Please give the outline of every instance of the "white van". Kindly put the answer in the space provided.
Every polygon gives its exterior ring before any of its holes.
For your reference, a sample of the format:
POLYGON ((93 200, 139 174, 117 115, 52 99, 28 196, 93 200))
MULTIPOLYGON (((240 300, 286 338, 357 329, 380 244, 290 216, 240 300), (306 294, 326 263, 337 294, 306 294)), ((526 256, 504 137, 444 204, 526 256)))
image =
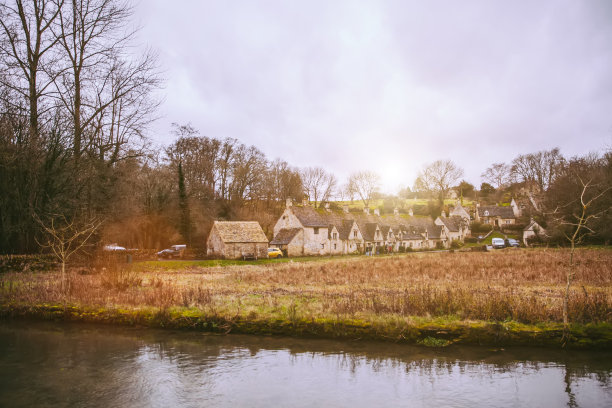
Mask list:
POLYGON ((492 238, 492 244, 493 248, 498 249, 505 248, 505 244, 504 239, 500 238, 492 238))

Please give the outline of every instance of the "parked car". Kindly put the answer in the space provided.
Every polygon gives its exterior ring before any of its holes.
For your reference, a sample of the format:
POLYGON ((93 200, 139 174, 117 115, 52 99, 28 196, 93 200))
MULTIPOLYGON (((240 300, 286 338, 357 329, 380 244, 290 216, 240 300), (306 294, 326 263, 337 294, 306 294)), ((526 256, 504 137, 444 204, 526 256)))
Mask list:
POLYGON ((492 238, 492 244, 493 248, 498 249, 505 248, 505 243, 503 238, 492 238))
POLYGON ((520 245, 519 241, 515 239, 509 238, 510 239, 506 239, 505 244, 508 247, 520 247, 520 245))
POLYGON ((105 245, 103 248, 104 251, 109 251, 113 252, 120 251, 126 251, 126 248, 121 246, 119 246, 116 244, 108 244, 110 245, 105 245))
POLYGON ((282 252, 279 248, 273 247, 272 248, 268 248, 268 258, 281 258, 283 257, 283 253, 282 252))
POLYGON ((173 245, 171 247, 158 252, 157 253, 158 257, 163 258, 171 259, 174 258, 178 258, 182 257, 183 253, 186 248, 186 245, 173 245))

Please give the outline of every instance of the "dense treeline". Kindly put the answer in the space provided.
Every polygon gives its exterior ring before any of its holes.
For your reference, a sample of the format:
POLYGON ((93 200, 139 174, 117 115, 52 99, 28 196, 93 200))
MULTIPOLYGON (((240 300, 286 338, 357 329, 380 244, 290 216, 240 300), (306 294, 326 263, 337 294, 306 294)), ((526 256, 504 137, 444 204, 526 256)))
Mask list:
MULTIPOLYGON (((147 126, 154 120, 158 101, 152 96, 162 83, 153 53, 133 55, 133 32, 128 29, 133 9, 121 0, 84 0, 76 3, 57 0, 18 0, 0 5, 0 253, 38 252, 50 225, 101 225, 94 237, 97 243, 117 242, 132 248, 159 248, 179 241, 201 247, 213 219, 249 219, 259 221, 268 235, 288 198, 299 200, 307 198, 316 205, 335 198, 357 200, 368 206, 379 197, 380 175, 364 170, 351 175, 343 186, 334 175, 321 168, 297 169, 281 159, 270 160, 259 149, 232 138, 205 137, 189 125, 173 125, 173 143, 165 147, 151 146, 146 136, 147 126)), ((596 198, 589 208, 588 232, 601 241, 610 241, 610 207, 611 153, 566 159, 555 149, 517 156, 511 163, 495 163, 484 172, 480 191, 463 179, 463 170, 450 160, 439 160, 422 168, 411 191, 408 187, 384 200, 382 212, 390 212, 404 198, 417 196, 430 199, 429 205, 418 214, 436 216, 443 210, 444 199, 453 188, 462 197, 492 202, 508 202, 508 198, 527 191, 534 208, 533 214, 545 225, 551 224, 558 238, 567 233, 581 208, 580 199, 596 198)))

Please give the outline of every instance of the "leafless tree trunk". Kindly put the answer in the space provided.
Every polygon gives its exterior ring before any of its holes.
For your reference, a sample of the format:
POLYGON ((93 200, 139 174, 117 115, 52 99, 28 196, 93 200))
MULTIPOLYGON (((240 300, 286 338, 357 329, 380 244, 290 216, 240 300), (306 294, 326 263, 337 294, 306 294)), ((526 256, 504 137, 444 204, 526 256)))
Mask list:
POLYGON ((569 225, 573 229, 573 233, 565 236, 570 243, 569 263, 566 275, 566 286, 563 304, 564 342, 567 342, 569 334, 569 317, 568 308, 571 284, 575 274, 575 250, 576 246, 584 236, 580 234, 584 229, 592 233, 593 231, 588 225, 589 221, 600 216, 602 212, 592 213, 589 212, 592 205, 609 191, 611 187, 604 188, 603 190, 587 199, 587 194, 589 190, 598 186, 591 180, 584 181, 580 175, 575 175, 582 186, 579 199, 581 210, 579 214, 575 215, 572 220, 561 220, 561 224, 569 225))
POLYGON ((16 0, 14 6, 0 3, 0 25, 2 29, 0 43, 0 50, 7 76, 0 76, 2 85, 6 86, 25 98, 29 105, 28 115, 30 140, 35 140, 39 132, 40 101, 47 91, 48 87, 53 83, 54 77, 52 73, 54 69, 53 65, 57 62, 52 54, 55 46, 60 39, 52 33, 53 24, 56 24, 63 1, 43 0, 34 0, 28 1, 16 0), (20 85, 20 79, 26 82, 20 85))
MULTIPOLYGON (((160 81, 155 70, 155 58, 150 54, 145 54, 141 61, 129 62, 125 57, 126 51, 132 39, 134 32, 124 30, 133 11, 127 3, 117 0, 73 0, 60 9, 59 27, 56 33, 62 47, 64 59, 69 62, 56 81, 60 99, 72 118, 74 136, 73 145, 75 163, 79 160, 85 148, 92 144, 104 155, 107 150, 124 142, 121 130, 117 131, 118 125, 138 133, 138 128, 151 117, 138 113, 149 113, 155 105, 153 101, 151 107, 143 105, 152 90, 158 86, 160 81), (125 122, 127 108, 131 121, 125 122), (89 144, 84 146, 85 138, 89 138, 89 144), (104 117, 108 122, 102 124, 104 117)), ((104 157, 111 160, 117 158, 117 151, 111 149, 110 157, 104 157)))

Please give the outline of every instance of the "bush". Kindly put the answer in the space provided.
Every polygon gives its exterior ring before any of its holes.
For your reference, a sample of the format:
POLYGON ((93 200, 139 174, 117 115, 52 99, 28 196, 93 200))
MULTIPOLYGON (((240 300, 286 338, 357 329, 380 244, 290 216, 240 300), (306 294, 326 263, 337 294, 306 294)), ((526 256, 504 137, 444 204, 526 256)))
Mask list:
POLYGON ((57 266, 57 260, 53 255, 43 254, 38 255, 0 255, 0 273, 9 272, 41 271, 50 270, 57 266))
POLYGON ((444 245, 441 241, 437 241, 439 242, 436 242, 436 249, 440 249, 438 250, 444 249, 444 245))
POLYGON ((470 228, 473 234, 474 233, 487 233, 493 229, 493 226, 489 224, 485 224, 475 221, 471 223, 470 228))
POLYGON ((477 243, 478 241, 479 240, 475 237, 466 237, 464 240, 465 243, 477 243))
POLYGON ((507 231, 521 231, 527 226, 524 224, 507 224, 502 226, 502 230, 507 231))
POLYGON ((453 249, 459 249, 459 248, 463 247, 464 244, 461 241, 457 240, 453 240, 451 243, 450 248, 453 249))
POLYGON ((406 251, 406 247, 402 245, 401 244, 398 248, 398 252, 403 253, 407 252, 406 251))

